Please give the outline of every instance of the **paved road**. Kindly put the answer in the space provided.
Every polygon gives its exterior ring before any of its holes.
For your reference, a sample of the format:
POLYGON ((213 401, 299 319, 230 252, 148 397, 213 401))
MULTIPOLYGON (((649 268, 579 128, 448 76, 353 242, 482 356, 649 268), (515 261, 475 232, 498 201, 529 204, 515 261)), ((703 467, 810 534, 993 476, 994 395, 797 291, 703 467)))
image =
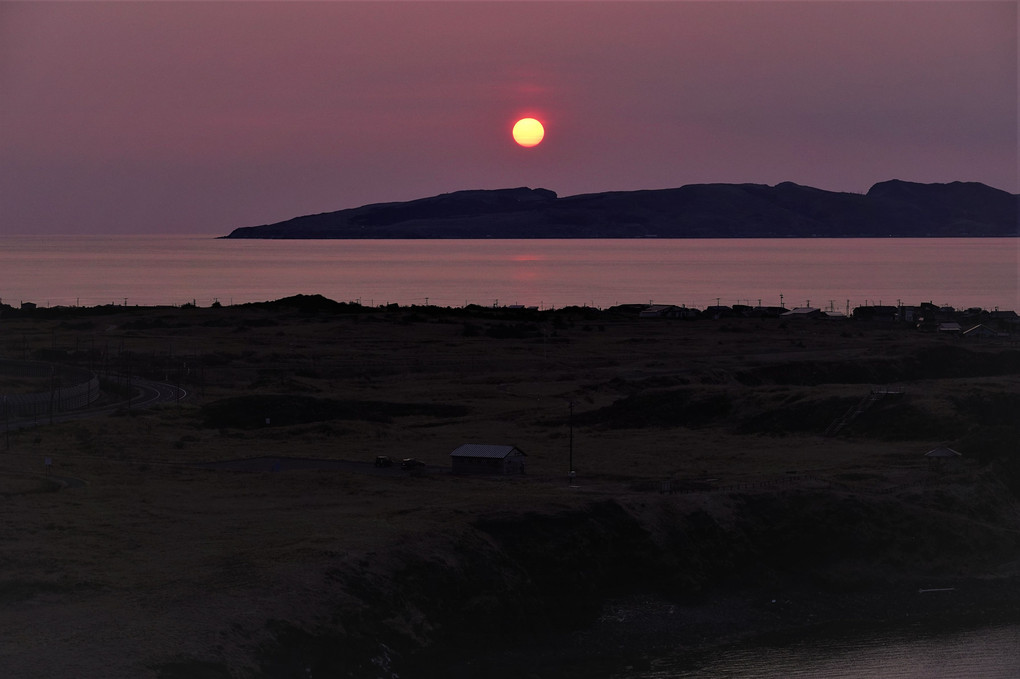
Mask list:
MULTIPOLYGON (((134 378, 131 384, 138 389, 140 395, 131 400, 130 406, 142 408, 150 407, 160 403, 175 402, 185 399, 188 395, 188 391, 173 385, 134 378)), ((127 402, 116 405, 116 407, 123 407, 127 402)))
POLYGON ((120 401, 99 406, 31 417, 10 418, 4 425, 5 430, 13 431, 47 424, 107 415, 123 408, 150 408, 162 403, 178 402, 188 397, 188 392, 184 389, 168 384, 133 377, 130 381, 135 393, 130 400, 120 401))

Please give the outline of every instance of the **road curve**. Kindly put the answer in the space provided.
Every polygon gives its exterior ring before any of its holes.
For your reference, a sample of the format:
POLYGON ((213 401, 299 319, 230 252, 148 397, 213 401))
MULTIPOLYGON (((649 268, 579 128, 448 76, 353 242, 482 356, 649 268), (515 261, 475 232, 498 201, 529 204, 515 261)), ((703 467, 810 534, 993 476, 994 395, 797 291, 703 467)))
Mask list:
POLYGON ((134 392, 130 399, 107 404, 97 407, 85 408, 29 418, 13 418, 4 424, 4 430, 11 431, 53 423, 90 418, 108 414, 124 408, 150 408, 161 404, 181 401, 189 396, 189 392, 182 388, 170 384, 132 377, 129 382, 134 392))

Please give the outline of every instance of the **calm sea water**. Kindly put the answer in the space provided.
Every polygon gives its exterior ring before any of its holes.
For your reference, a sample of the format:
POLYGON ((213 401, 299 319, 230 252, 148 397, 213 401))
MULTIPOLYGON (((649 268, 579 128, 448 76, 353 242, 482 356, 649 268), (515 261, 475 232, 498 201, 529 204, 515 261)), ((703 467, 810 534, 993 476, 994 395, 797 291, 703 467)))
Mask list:
POLYGON ((194 301, 200 306, 270 300, 296 294, 320 294, 335 300, 369 304, 500 305, 517 304, 551 307, 586 305, 603 308, 620 303, 667 303, 702 308, 715 304, 809 305, 840 310, 866 303, 915 304, 925 301, 961 308, 1018 309, 1018 239, 869 239, 581 240, 227 240, 201 236, 78 236, 66 237, 0 236, 0 300, 10 304, 28 300, 46 306, 83 304, 176 305, 194 301))

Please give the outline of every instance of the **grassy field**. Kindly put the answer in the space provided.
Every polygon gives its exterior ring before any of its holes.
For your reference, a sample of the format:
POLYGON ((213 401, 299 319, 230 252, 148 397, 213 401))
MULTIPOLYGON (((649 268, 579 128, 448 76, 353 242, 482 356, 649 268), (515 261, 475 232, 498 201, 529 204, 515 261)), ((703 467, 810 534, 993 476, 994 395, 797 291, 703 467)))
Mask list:
MULTIPOLYGON (((693 518, 706 513, 719 528, 744 521, 753 495, 758 512, 785 516, 798 498, 827 496, 940 521, 929 544, 895 548, 868 561, 874 578, 899 570, 920 576, 1001 577, 1015 575, 1016 563, 1001 536, 1017 534, 1017 414, 1020 410, 1020 350, 1008 341, 977 344, 897 326, 838 321, 783 322, 778 319, 659 320, 585 308, 538 312, 496 309, 364 308, 303 297, 279 303, 218 308, 130 308, 44 310, 2 319, 0 358, 66 362, 97 371, 119 408, 68 421, 29 423, 10 417, 1 443, 0 666, 18 677, 301 676, 301 663, 320 662, 319 676, 386 676, 390 661, 375 648, 370 666, 353 650, 322 652, 374 633, 394 639, 393 657, 444 641, 457 620, 492 617, 520 571, 504 566, 498 583, 482 581, 482 555, 512 556, 506 532, 480 526, 478 521, 583 514, 604 501, 621 508, 662 548, 675 524, 694 536, 693 518), (461 443, 514 444, 527 453, 527 475, 511 479, 450 476, 449 453, 461 443), (145 409, 131 406, 115 388, 125 372, 185 389, 188 397, 145 409), (421 475, 372 466, 376 455, 417 458, 429 465, 421 475), (947 444, 964 454, 956 466, 930 471, 924 452, 947 444), (824 435, 831 425, 875 390, 888 392, 833 436, 824 435), (336 464, 234 465, 233 470, 203 464, 250 459, 325 459, 336 464), (414 598, 429 587, 456 593, 458 577, 472 581, 471 597, 414 598), (982 559, 966 556, 975 544, 990 548, 982 559), (571 458, 578 477, 573 488, 567 482, 571 458), (784 498, 775 507, 759 498, 784 498)), ((721 586, 692 565, 702 576, 676 577, 673 588, 721 586)), ((818 578, 832 582, 847 568, 835 558, 816 568, 818 578)), ((34 388, 30 382, 0 382, 9 392, 34 388)))

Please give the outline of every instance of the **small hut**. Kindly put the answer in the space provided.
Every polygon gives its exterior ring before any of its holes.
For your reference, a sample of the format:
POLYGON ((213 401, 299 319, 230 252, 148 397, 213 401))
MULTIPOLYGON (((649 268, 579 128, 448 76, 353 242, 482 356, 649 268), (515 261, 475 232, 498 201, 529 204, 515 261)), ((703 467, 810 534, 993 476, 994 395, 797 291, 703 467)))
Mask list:
POLYGON ((809 319, 824 318, 826 314, 820 309, 806 306, 804 307, 797 307, 782 314, 780 317, 785 320, 809 319))
POLYGON ((451 453, 451 471, 455 474, 487 474, 498 475, 523 474, 525 470, 525 453, 513 445, 463 444, 451 453))
POLYGON ((928 461, 928 467, 930 471, 937 471, 939 472, 954 468, 958 465, 959 461, 962 456, 959 452, 947 447, 940 447, 925 453, 925 457, 928 461))

